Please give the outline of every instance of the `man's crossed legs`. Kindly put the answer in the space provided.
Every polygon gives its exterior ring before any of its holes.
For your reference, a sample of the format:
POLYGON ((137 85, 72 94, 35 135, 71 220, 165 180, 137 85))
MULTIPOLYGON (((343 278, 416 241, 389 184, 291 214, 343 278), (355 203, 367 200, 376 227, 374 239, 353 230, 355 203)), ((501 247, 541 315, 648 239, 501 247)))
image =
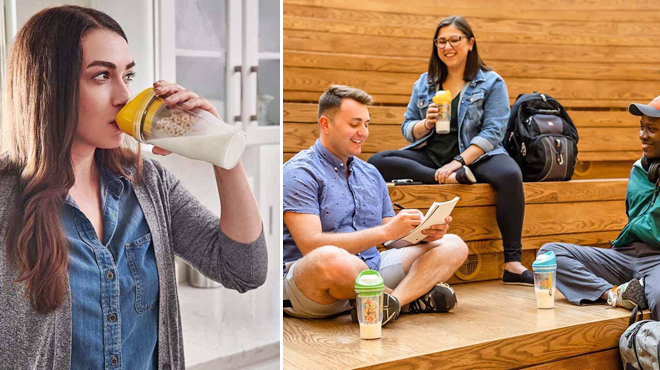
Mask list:
MULTIPOLYGON (((327 317, 350 309, 349 299, 355 298, 354 281, 361 271, 368 269, 367 265, 358 257, 340 248, 333 246, 324 246, 314 250, 290 266, 285 277, 284 286, 284 299, 291 301, 291 307, 285 307, 284 311, 292 316, 310 318, 327 317)), ((455 235, 447 234, 441 239, 431 243, 417 245, 395 250, 389 250, 381 253, 382 259, 380 268, 386 287, 385 292, 397 298, 401 306, 408 304, 432 290, 439 283, 448 280, 467 257, 468 249, 463 240, 455 235)))

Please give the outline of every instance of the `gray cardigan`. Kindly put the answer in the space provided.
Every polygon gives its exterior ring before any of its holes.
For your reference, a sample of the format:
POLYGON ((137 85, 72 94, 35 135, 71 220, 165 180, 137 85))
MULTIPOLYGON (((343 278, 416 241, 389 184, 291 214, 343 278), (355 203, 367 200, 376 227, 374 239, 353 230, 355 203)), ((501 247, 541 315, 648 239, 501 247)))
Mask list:
MULTIPOLYGON (((174 254, 182 258, 208 277, 223 284, 227 288, 242 292, 259 287, 265 282, 267 271, 267 251, 263 232, 257 240, 249 244, 243 244, 229 239, 219 228, 220 219, 204 206, 169 172, 158 162, 144 158, 143 183, 134 185, 135 192, 151 231, 159 275, 160 293, 159 298, 158 369, 185 369, 180 312, 174 268, 174 254)), ((7 222, 12 213, 16 178, 8 175, 0 180, 0 369, 40 369, 69 370, 71 358, 71 330, 72 326, 70 290, 63 304, 56 312, 46 315, 38 314, 33 311, 28 300, 24 299, 24 285, 11 282, 17 275, 17 267, 7 259, 4 242, 7 222)))

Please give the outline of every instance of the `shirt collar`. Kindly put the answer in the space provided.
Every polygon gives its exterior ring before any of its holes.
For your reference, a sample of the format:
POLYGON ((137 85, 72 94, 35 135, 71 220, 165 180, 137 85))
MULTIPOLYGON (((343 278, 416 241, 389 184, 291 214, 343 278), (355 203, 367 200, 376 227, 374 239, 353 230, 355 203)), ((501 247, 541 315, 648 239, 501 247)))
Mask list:
MULTIPOLYGON (((320 139, 317 139, 313 147, 321 157, 337 170, 344 167, 345 165, 342 160, 337 157, 326 148, 323 145, 320 141, 320 139)), ((354 162, 354 157, 349 157, 346 164, 349 170, 352 169, 354 162)))
POLYGON ((121 195, 125 187, 125 182, 129 181, 126 177, 117 174, 104 167, 101 167, 101 174, 100 179, 102 188, 107 187, 112 193, 118 197, 121 195))
MULTIPOLYGON (((123 193, 125 187, 130 184, 129 180, 125 176, 119 175, 102 166, 100 169, 99 181, 100 191, 102 199, 102 204, 104 203, 105 191, 106 188, 118 197, 123 193)), ((68 193, 65 197, 65 204, 68 204, 78 209, 78 207, 73 198, 68 193)))

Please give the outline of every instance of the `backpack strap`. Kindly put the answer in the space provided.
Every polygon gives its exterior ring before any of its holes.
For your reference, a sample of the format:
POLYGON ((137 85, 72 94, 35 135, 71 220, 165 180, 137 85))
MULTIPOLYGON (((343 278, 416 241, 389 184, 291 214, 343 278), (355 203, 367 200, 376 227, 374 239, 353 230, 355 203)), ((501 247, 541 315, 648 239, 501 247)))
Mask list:
POLYGON ((635 306, 633 310, 629 319, 629 326, 633 324, 637 321, 642 321, 643 319, 643 310, 640 309, 639 306, 635 306))

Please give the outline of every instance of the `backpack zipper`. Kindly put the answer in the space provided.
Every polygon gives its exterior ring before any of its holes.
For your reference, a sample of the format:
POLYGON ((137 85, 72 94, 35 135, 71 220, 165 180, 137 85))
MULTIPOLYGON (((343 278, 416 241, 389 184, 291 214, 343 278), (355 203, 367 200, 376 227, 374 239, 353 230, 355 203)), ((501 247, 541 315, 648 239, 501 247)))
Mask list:
POLYGON ((522 143, 521 152, 522 156, 526 156, 526 147, 524 142, 522 143))

